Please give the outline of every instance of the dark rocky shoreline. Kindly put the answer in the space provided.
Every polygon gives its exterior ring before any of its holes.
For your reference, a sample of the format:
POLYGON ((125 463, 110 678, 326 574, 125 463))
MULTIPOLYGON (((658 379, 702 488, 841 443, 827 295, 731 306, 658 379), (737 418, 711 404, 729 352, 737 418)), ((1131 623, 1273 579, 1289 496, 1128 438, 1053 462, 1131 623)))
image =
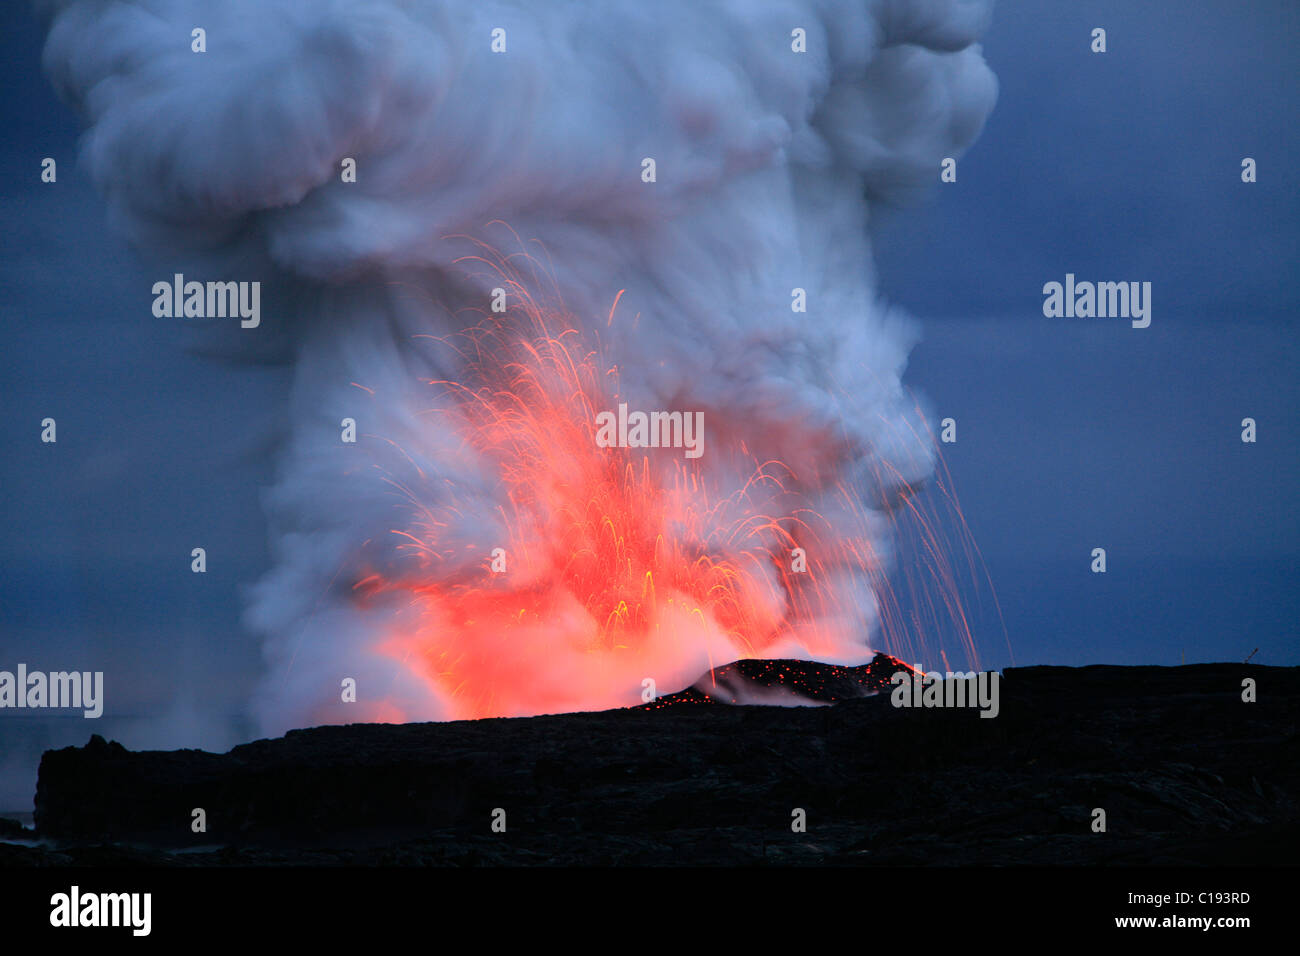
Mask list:
POLYGON ((426 724, 319 727, 242 745, 223 755, 198 751, 132 752, 96 737, 85 747, 48 751, 41 761, 35 809, 38 844, 17 842, 12 829, 0 829, 0 865, 738 865, 1291 864, 1300 838, 1300 669, 1229 664, 1159 667, 1013 668, 1003 672, 999 717, 982 720, 976 710, 901 709, 890 706, 887 677, 902 664, 883 657, 859 669, 797 662, 744 661, 715 671, 721 689, 793 689, 823 707, 725 706, 691 690, 636 708, 595 713, 426 724), (1243 703, 1240 684, 1248 676, 1258 683, 1258 701, 1243 703), (207 833, 191 833, 191 810, 206 810, 207 833), (806 810, 807 833, 791 832, 793 809, 806 810), (1092 810, 1106 810, 1107 833, 1092 832, 1092 810), (491 830, 493 809, 506 810, 506 833, 491 830))

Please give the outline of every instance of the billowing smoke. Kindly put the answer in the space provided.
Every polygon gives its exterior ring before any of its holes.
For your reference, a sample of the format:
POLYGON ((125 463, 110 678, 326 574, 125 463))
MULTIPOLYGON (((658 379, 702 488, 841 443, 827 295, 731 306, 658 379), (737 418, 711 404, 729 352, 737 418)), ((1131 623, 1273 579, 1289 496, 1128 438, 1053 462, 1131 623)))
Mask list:
MULTIPOLYGON (((499 444, 477 441, 459 395, 494 395, 538 325, 528 294, 596 371, 589 408, 702 411, 706 442, 693 479, 672 450, 628 457, 663 488, 675 481, 725 496, 742 489, 764 463, 781 462, 782 483, 754 482, 743 506, 692 505, 693 523, 665 520, 652 537, 674 536, 684 567, 749 567, 756 543, 774 555, 801 539, 797 519, 762 529, 753 520, 795 495, 828 529, 853 532, 853 553, 888 556, 888 502, 930 472, 934 451, 923 416, 899 382, 915 335, 909 323, 876 299, 867 226, 875 202, 894 203, 939 180, 940 164, 977 137, 997 90, 975 42, 990 18, 984 0, 821 0, 549 3, 538 0, 141 0, 48 2, 47 73, 88 124, 82 157, 108 204, 112 223, 163 266, 160 277, 262 281, 261 326, 219 321, 213 335, 254 358, 279 348, 294 364, 289 431, 266 502, 275 567, 251 592, 247 622, 265 637, 269 676, 256 707, 267 731, 324 721, 528 713, 636 702, 646 676, 668 691, 746 650, 700 595, 678 589, 678 612, 656 612, 638 647, 592 645, 609 625, 578 593, 555 594, 556 509, 510 488, 499 444), (471 586, 544 613, 508 634, 481 626, 456 641, 476 604, 444 599, 471 586), (488 553, 499 545, 512 563, 501 584, 486 582, 488 553), (344 677, 357 680, 358 704, 339 706, 344 677), (472 708, 458 706, 469 683, 487 673, 472 708), (509 314, 492 313, 493 288, 508 288, 509 314), (748 527, 743 545, 708 521, 748 527), (341 442, 341 421, 356 420, 358 442, 341 442), (791 308, 799 288, 807 311, 791 308)), ((878 610, 863 564, 811 554, 840 620, 783 627, 795 601, 767 569, 736 591, 769 634, 748 649, 852 663, 866 658, 878 610)))

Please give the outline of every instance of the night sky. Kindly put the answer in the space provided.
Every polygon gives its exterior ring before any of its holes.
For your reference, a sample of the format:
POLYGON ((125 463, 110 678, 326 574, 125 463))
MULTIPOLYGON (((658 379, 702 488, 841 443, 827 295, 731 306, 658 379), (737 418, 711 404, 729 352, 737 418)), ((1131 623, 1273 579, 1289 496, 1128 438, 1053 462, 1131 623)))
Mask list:
MULTIPOLYGON (((935 416, 957 420, 958 443, 941 448, 1005 619, 1006 637, 984 589, 967 593, 984 667, 1036 664, 1166 664, 1253 659, 1262 664, 1300 664, 1297 628, 1297 306, 1296 82, 1300 9, 1293 3, 1148 3, 1002 2, 983 48, 1001 87, 995 111, 951 184, 936 185, 921 207, 882 216, 873 226, 881 291, 918 320, 923 332, 905 379, 935 416), (1072 272, 1081 280, 1144 280, 1153 283, 1152 325, 1139 331, 1120 319, 1045 319, 1041 287, 1072 272), (1090 53, 1089 32, 1105 26, 1109 52, 1090 53), (1090 573, 1092 548, 1107 549, 1107 574, 1090 573), (1258 421, 1258 443, 1240 441, 1242 418, 1258 421), (1240 161, 1257 160, 1258 183, 1241 182, 1240 161)), ((106 717, 0 715, 0 810, 28 806, 40 749, 84 742, 92 731, 134 747, 228 747, 250 735, 244 703, 261 670, 259 643, 241 626, 241 592, 269 566, 260 494, 272 471, 268 454, 282 432, 287 368, 225 364, 193 353, 178 323, 150 316, 150 285, 162 272, 140 260, 110 228, 105 207, 75 162, 78 123, 40 74, 40 27, 16 5, 5 7, 0 198, 4 222, 0 280, 5 410, 0 429, 4 537, 0 538, 0 665, 105 670, 113 707, 106 717), (208 549, 208 574, 190 574, 189 551, 199 541, 208 549), (58 185, 40 183, 41 158, 58 159, 58 185), (58 445, 40 443, 39 421, 58 419, 58 445)))

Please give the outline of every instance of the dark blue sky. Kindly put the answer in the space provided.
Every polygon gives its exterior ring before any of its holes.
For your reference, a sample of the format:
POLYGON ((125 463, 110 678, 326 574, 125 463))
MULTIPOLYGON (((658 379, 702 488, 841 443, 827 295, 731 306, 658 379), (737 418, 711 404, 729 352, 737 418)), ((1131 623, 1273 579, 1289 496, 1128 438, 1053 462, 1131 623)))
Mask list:
MULTIPOLYGON (((1296 85, 1300 6, 1284 3, 1152 3, 1001 3, 984 48, 1001 86, 999 101, 981 138, 960 163, 956 184, 937 186, 926 204, 875 223, 882 291, 917 317, 924 331, 906 379, 938 416, 958 420, 958 444, 943 448, 968 523, 987 563, 1017 664, 1241 660, 1300 665, 1297 623, 1297 305, 1296 85), (1151 328, 1137 331, 1121 320, 1044 319, 1041 288, 1073 271, 1082 280, 1148 280, 1154 285, 1151 328), (1091 548, 1107 548, 1108 574, 1089 573, 1091 548), (1107 28, 1109 53, 1090 53, 1089 32, 1107 28), (1259 443, 1240 442, 1240 420, 1258 420, 1259 443), (1257 159, 1259 182, 1240 182, 1242 157, 1257 159)), ((175 324, 145 317, 153 275, 108 227, 105 208, 75 162, 77 124, 39 73, 39 27, 10 6, 4 13, 0 292, 4 538, 0 538, 0 669, 22 662, 108 671, 118 715, 91 726, 79 718, 0 718, 0 806, 25 803, 40 747, 82 742, 94 730, 136 746, 229 746, 247 733, 242 703, 260 671, 258 647, 240 625, 240 593, 268 564, 259 500, 287 379, 285 369, 230 367, 189 354, 175 324), (209 550, 209 574, 190 574, 188 552, 199 542, 209 550), (39 183, 41 157, 59 160, 58 186, 39 183), (39 421, 58 419, 58 445, 39 443, 39 421)), ((996 614, 973 615, 985 666, 1011 663, 996 614)))
POLYGON ((913 356, 908 380, 943 414, 959 420, 959 442, 944 449, 968 520, 989 565, 1018 662, 1168 663, 1242 659, 1258 646, 1257 661, 1298 664, 1296 577, 1297 379, 1297 232, 1300 204, 1286 169, 1296 147, 1298 7, 1287 4, 1251 4, 1248 16, 1226 3, 1116 4, 999 4, 984 52, 1000 83, 1000 99, 980 139, 960 163, 958 182, 938 188, 925 209, 899 215, 880 225, 879 269, 885 293, 921 319, 925 337, 913 356), (1044 319, 1041 287, 1070 273, 1091 280, 1147 280, 1153 282, 1153 321, 1144 331, 1118 320, 1044 319), (1107 547, 1109 573, 1091 575, 1086 556, 1094 546, 1107 547), (1108 29, 1108 53, 1093 55, 1086 40, 1096 25, 1108 29), (1240 442, 1240 420, 1248 415, 1260 423, 1258 444, 1240 442), (1247 155, 1258 162, 1260 181, 1243 185, 1239 165, 1247 155))

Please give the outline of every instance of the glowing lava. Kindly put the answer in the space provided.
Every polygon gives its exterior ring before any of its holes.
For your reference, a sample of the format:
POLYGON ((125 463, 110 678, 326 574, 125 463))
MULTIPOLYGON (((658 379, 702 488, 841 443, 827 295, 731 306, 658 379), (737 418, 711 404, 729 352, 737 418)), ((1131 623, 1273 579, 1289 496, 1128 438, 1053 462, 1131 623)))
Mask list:
POLYGON ((869 632, 881 619, 882 562, 869 546, 869 523, 881 519, 838 483, 825 487, 812 467, 806 475, 789 463, 756 460, 731 427, 712 430, 706 456, 692 461, 673 449, 602 448, 596 439, 596 415, 620 401, 618 371, 601 364, 599 341, 586 341, 561 310, 536 302, 516 279, 509 289, 520 305, 465 332, 455 344, 470 371, 464 381, 428 383, 445 401, 433 414, 452 417, 476 474, 487 473, 498 486, 504 538, 470 545, 472 573, 454 573, 467 557, 444 531, 457 521, 457 488, 440 508, 410 498, 411 524, 394 530, 409 568, 401 574, 369 574, 355 586, 359 601, 391 604, 396 624, 382 649, 421 675, 454 719, 598 709, 640 703, 647 688, 667 693, 687 686, 714 666, 742 658, 802 658, 857 665, 870 659, 869 632), (834 522, 809 504, 835 500, 834 522))

